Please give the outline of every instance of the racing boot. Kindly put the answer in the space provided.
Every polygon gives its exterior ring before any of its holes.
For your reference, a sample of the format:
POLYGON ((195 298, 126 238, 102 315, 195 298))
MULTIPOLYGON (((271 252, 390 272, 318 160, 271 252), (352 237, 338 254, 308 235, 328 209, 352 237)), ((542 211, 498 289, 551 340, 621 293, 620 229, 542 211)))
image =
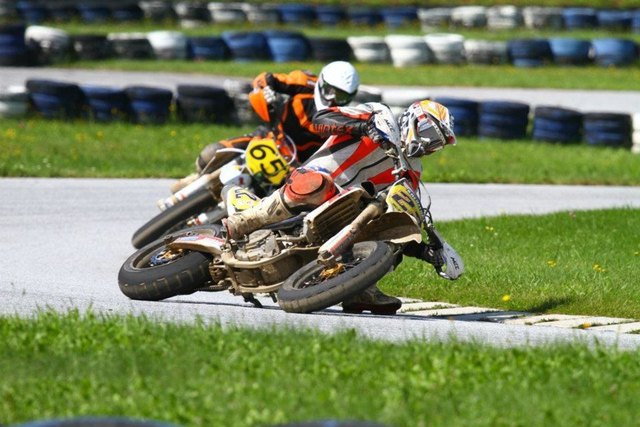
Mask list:
POLYGON ((224 223, 226 227, 228 237, 232 239, 237 239, 260 228, 292 217, 293 215, 283 201, 280 191, 275 191, 274 193, 262 199, 258 205, 245 210, 234 213, 228 217, 224 223))
POLYGON ((376 284, 366 289, 361 293, 343 302, 342 305, 343 311, 347 313, 361 313, 364 311, 369 311, 373 314, 391 315, 396 313, 400 308, 402 304, 401 300, 395 297, 387 295, 380 291, 376 284))

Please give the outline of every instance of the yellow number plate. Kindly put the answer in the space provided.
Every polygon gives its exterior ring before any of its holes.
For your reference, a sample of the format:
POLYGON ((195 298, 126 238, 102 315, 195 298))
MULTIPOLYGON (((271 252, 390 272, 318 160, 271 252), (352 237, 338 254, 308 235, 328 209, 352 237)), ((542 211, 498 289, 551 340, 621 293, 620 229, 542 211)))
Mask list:
POLYGON ((390 189, 386 199, 389 209, 396 212, 404 212, 410 215, 416 220, 418 225, 422 223, 423 218, 422 207, 415 193, 408 185, 404 179, 394 184, 390 189))
POLYGON ((246 156, 247 166, 252 175, 259 177, 262 176, 271 183, 275 185, 280 185, 289 172, 289 168, 287 162, 280 153, 273 139, 266 138, 264 139, 253 139, 249 144, 246 151, 246 156))

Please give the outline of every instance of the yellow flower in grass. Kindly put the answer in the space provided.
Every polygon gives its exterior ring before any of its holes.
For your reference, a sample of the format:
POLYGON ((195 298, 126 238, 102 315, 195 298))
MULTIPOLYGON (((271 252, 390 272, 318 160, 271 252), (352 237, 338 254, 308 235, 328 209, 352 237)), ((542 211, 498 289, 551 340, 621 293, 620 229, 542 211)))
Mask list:
POLYGON ((602 265, 595 263, 592 268, 595 272, 602 273, 606 272, 607 270, 601 266, 602 265))
POLYGON ((547 264, 550 268, 553 268, 557 266, 557 261, 555 260, 549 260, 548 259, 547 264))
POLYGON ((178 134, 177 133, 175 130, 171 130, 170 132, 170 136, 173 137, 174 137, 178 134))
POLYGON ((511 300, 511 296, 507 294, 506 294, 502 296, 502 300, 503 302, 507 302, 511 300))
POLYGON ((16 129, 10 128, 5 131, 5 137, 8 139, 15 139, 15 138, 17 134, 15 130, 16 129))

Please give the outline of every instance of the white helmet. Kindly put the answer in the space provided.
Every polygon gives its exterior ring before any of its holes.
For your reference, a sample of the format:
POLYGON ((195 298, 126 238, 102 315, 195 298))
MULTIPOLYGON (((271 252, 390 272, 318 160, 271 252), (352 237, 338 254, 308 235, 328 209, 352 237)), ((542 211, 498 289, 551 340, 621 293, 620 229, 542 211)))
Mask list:
POLYGON ((358 73, 350 62, 343 61, 334 61, 323 67, 318 78, 314 91, 314 99, 317 110, 320 111, 332 106, 342 106, 348 104, 354 97, 358 89, 360 81, 358 73))
POLYGON ((446 145, 455 145, 457 141, 453 129, 453 117, 445 106, 434 101, 426 100, 415 102, 407 108, 399 119, 401 138, 406 147, 407 155, 411 157, 418 157, 424 155, 428 155, 442 149, 446 145))

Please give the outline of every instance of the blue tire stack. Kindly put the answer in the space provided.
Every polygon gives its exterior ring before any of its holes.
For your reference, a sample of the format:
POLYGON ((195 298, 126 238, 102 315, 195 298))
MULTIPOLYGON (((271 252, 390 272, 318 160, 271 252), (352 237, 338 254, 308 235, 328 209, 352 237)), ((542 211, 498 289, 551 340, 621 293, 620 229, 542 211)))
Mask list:
POLYGON ((629 31, 632 24, 632 16, 631 12, 623 10, 597 10, 597 16, 598 26, 603 29, 618 31, 629 31))
POLYGON ((551 38, 549 41, 555 64, 566 65, 583 65, 591 62, 592 45, 590 41, 570 38, 551 38))
POLYGON ((49 11, 45 6, 41 5, 36 2, 26 1, 18 1, 15 6, 21 19, 28 24, 39 24, 48 19, 49 17, 49 11))
POLYGON ((123 89, 102 86, 86 85, 82 85, 81 89, 87 101, 89 109, 89 117, 94 120, 102 122, 121 121, 130 121, 132 118, 132 110, 130 100, 125 90, 123 89))
POLYGON ((527 134, 528 118, 530 106, 527 104, 517 102, 499 101, 485 101, 479 103, 479 118, 478 133, 480 137, 488 138, 509 139, 524 139, 527 134))
POLYGON ((340 60, 345 61, 349 61, 352 59, 353 53, 352 49, 346 39, 343 39, 324 37, 309 38, 309 42, 311 49, 311 53, 314 60, 325 62, 330 62, 340 60))
POLYGON ((226 31, 220 35, 229 48, 232 58, 240 62, 244 61, 267 60, 271 59, 269 48, 267 41, 263 33, 259 32, 226 31))
POLYGON ((318 23, 324 26, 336 26, 343 23, 347 20, 347 14, 345 8, 335 5, 319 5, 315 7, 316 18, 318 23))
POLYGON ((204 36, 202 37, 192 37, 188 39, 188 57, 196 61, 217 60, 226 60, 231 57, 231 53, 226 43, 222 37, 217 37, 213 36, 209 37, 204 36))
POLYGON ((448 108, 453 118, 454 131, 457 136, 476 136, 478 133, 479 111, 479 103, 475 101, 471 100, 452 98, 440 97, 436 99, 436 101, 448 108))
POLYGON ((390 7, 381 9, 380 13, 384 22, 387 27, 392 29, 408 25, 412 25, 418 21, 417 11, 417 7, 390 7))
POLYGON ((562 12, 565 28, 569 30, 576 29, 594 28, 597 27, 598 23, 597 13, 595 9, 591 8, 565 8, 562 12))
POLYGON ((575 110, 550 106, 540 106, 535 108, 533 123, 533 139, 540 141, 563 143, 563 144, 580 142, 582 138, 582 132, 583 114, 575 110))
POLYGON ((171 107, 173 98, 173 92, 167 89, 144 86, 131 86, 124 89, 131 104, 134 122, 142 124, 161 124, 167 122, 170 116, 171 107))
POLYGON ((382 16, 379 10, 375 8, 371 7, 361 6, 355 6, 347 8, 347 15, 350 23, 354 25, 365 26, 375 26, 383 22, 382 16))
POLYGON ((191 123, 195 122, 204 123, 229 123, 232 121, 234 105, 233 101, 224 88, 212 86, 194 85, 179 85, 177 88, 177 97, 176 102, 178 118, 182 121, 191 123))
POLYGON ((289 24, 300 25, 311 24, 316 21, 316 11, 313 5, 299 4, 281 4, 275 7, 278 11, 281 19, 284 24, 289 24))
POLYGON ((111 19, 111 11, 106 5, 102 4, 94 4, 90 2, 88 3, 82 3, 77 6, 81 19, 86 23, 98 23, 105 22, 111 19))
POLYGON ((26 87, 29 93, 32 106, 35 111, 43 117, 49 119, 76 119, 85 116, 88 109, 84 94, 77 84, 43 79, 30 79, 26 81, 26 87))
POLYGON ((26 65, 30 58, 29 51, 25 42, 25 33, 26 27, 22 24, 8 24, 6 25, 0 25, 0 66, 13 66, 26 65))
POLYGON ((290 31, 282 31, 272 30, 263 32, 269 49, 271 58, 276 62, 306 61, 311 55, 311 49, 309 41, 302 33, 290 31))
POLYGON ((517 67, 536 67, 544 65, 552 60, 553 57, 549 41, 545 39, 514 39, 508 42, 508 54, 513 64, 517 67))
POLYGON ((625 66, 630 65, 637 61, 638 57, 638 45, 632 40, 616 38, 599 38, 591 40, 594 48, 594 58, 597 64, 604 66, 625 66))
POLYGON ((613 147, 631 147, 632 123, 630 114, 616 113, 585 113, 583 120, 584 138, 587 144, 594 146, 613 147))

